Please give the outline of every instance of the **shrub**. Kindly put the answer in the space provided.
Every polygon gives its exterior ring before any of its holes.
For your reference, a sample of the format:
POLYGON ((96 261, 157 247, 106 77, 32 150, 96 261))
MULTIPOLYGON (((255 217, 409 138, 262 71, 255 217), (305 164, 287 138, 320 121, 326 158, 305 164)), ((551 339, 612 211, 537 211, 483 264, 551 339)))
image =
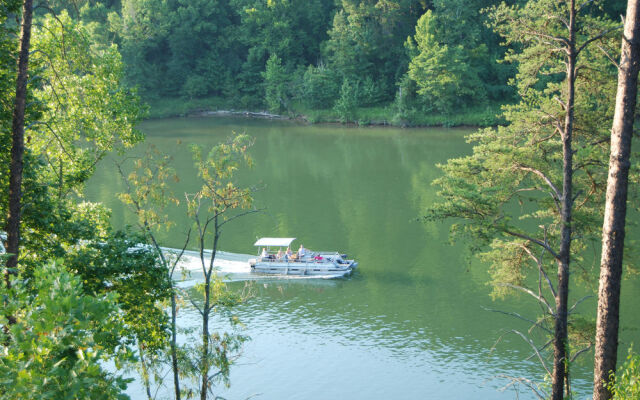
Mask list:
POLYGON ((338 83, 339 79, 335 73, 322 65, 317 67, 309 66, 305 72, 303 78, 302 99, 304 104, 309 107, 316 109, 324 109, 329 108, 334 104, 340 93, 340 89, 338 83))

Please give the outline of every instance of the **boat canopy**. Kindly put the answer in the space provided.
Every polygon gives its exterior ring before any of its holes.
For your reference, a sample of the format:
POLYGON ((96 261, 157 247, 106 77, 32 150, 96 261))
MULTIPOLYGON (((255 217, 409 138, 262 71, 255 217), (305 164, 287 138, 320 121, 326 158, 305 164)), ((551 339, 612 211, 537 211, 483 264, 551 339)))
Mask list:
POLYGON ((271 238, 267 237, 265 238, 261 238, 256 241, 254 245, 255 246, 270 246, 287 247, 297 238, 271 238))

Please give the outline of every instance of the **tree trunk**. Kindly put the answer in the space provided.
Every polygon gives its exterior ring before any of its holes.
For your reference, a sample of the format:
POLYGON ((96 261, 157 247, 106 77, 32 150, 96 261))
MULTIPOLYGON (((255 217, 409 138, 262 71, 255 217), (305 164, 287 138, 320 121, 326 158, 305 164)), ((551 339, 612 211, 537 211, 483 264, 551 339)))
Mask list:
POLYGON ((28 69, 32 20, 32 0, 23 0, 22 21, 20 40, 20 50, 18 62, 18 71, 16 87, 16 94, 13 114, 12 129, 12 144, 10 168, 9 199, 7 226, 7 252, 12 254, 7 261, 7 270, 5 274, 6 284, 10 286, 9 274, 16 274, 20 236, 21 202, 22 193, 21 188, 22 180, 24 145, 24 126, 27 91, 28 69))
POLYGON ((568 314, 569 270, 571 255, 570 251, 572 227, 571 228, 573 199, 572 195, 572 185, 573 165, 572 134, 574 111, 576 53, 575 46, 575 0, 570 0, 569 36, 567 68, 567 85, 566 112, 564 129, 562 133, 563 155, 563 192, 561 204, 561 239, 558 266, 558 291, 555 299, 556 305, 556 312, 554 332, 554 356, 552 378, 552 400, 563 400, 565 383, 568 379, 567 372, 567 349, 568 327, 567 320, 568 314))
POLYGON ((630 165, 630 152, 637 93, 638 75, 640 64, 640 8, 637 0, 628 0, 622 43, 615 111, 612 127, 609 172, 607 183, 606 200, 603 228, 602 250, 597 318, 594 372, 594 400, 610 399, 612 395, 607 388, 610 373, 616 371, 618 338, 620 290, 621 283, 628 180, 630 165))
MULTIPOLYGON (((177 344, 176 313, 177 315, 176 306, 176 300, 175 287, 172 287, 171 300, 171 351, 172 367, 174 383, 175 397, 176 400, 180 400, 181 398, 179 378, 178 362, 177 357, 177 344)), ((171 286, 174 286, 173 282, 171 286)))
MULTIPOLYGON (((171 338, 170 347, 173 378, 174 382, 175 400, 180 400, 181 398, 179 375, 179 370, 177 356, 177 331, 176 324, 177 312, 175 286, 172 275, 173 275, 173 268, 169 275, 172 287, 171 288, 171 338)), ((163 266, 167 269, 169 268, 168 263, 159 244, 156 239, 147 220, 145 220, 143 224, 143 229, 151 240, 161 261, 163 266)), ((138 213, 142 210, 138 207, 138 213)))
MULTIPOLYGON (((205 268, 205 295, 204 295, 202 335, 203 344, 201 363, 201 400, 207 400, 208 389, 210 385, 209 380, 209 373, 210 369, 209 360, 209 342, 210 338, 209 325, 209 316, 212 308, 210 302, 211 277, 213 272, 216 253, 220 230, 218 222, 218 216, 214 217, 214 238, 212 252, 208 268, 205 268)), ((201 258, 204 268, 204 243, 201 237, 201 258)))
POLYGON ((202 345, 201 370, 201 400, 206 400, 207 398, 209 383, 209 323, 210 301, 210 278, 205 276, 205 290, 203 310, 202 333, 202 345))
POLYGON ((149 375, 148 368, 144 356, 144 350, 142 344, 138 339, 138 348, 140 359, 140 364, 142 371, 142 376, 144 385, 148 400, 152 400, 149 375))

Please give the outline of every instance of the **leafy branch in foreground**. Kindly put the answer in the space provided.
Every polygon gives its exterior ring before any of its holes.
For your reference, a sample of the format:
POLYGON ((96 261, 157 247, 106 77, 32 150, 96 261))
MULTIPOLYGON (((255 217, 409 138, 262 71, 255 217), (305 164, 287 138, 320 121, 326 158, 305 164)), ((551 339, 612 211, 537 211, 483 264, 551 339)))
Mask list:
POLYGON ((612 371, 607 387, 608 391, 613 395, 612 400, 630 400, 640 398, 640 356, 633 353, 633 349, 631 346, 626 361, 618 370, 615 374, 612 371))
MULTIPOLYGON (((195 371, 194 378, 200 379, 199 394, 201 400, 205 400, 212 391, 214 383, 221 380, 228 384, 229 367, 233 359, 230 355, 239 350, 241 343, 247 339, 240 335, 221 335, 210 332, 210 318, 213 312, 227 312, 230 308, 246 299, 248 294, 239 295, 231 292, 216 274, 214 263, 221 235, 226 224, 244 216, 258 212, 253 206, 252 187, 239 187, 235 180, 235 175, 240 167, 252 167, 252 160, 247 151, 253 144, 253 139, 242 134, 231 137, 226 141, 215 146, 206 154, 199 146, 192 146, 193 157, 202 185, 197 192, 187 195, 188 214, 194 223, 196 228, 200 263, 205 282, 197 287, 203 298, 200 307, 194 302, 202 318, 201 333, 202 343, 192 354, 198 358, 192 362, 195 371), (211 373, 214 366, 216 371, 211 373)), ((235 318, 230 317, 231 326, 237 325, 235 318)))
MULTIPOLYGON (((118 295, 112 294, 96 297, 85 294, 81 279, 68 271, 62 264, 52 263, 35 269, 33 273, 33 280, 29 284, 19 276, 12 282, 11 290, 0 286, 1 295, 8 300, 6 307, 15 318, 1 347, 0 370, 1 393, 3 398, 38 399, 82 398, 101 399, 128 399, 122 394, 129 380, 105 370, 103 362, 114 361, 117 367, 132 360, 132 355, 126 347, 112 348, 109 343, 112 333, 123 331, 122 320, 111 318, 117 311, 116 300, 118 295)), ((0 323, 5 324, 7 319, 0 316, 0 323)))
MULTIPOLYGON (((177 173, 170 167, 171 157, 161 154, 154 146, 149 146, 144 156, 134 161, 134 170, 127 174, 123 165, 126 159, 117 165, 118 172, 125 186, 125 191, 118 196, 127 205, 136 216, 138 228, 152 248, 162 268, 170 287, 170 329, 171 337, 169 345, 175 400, 181 399, 180 378, 180 371, 178 363, 177 325, 176 323, 177 315, 178 295, 173 276, 189 242, 191 230, 187 231, 182 249, 176 254, 168 254, 161 246, 156 236, 158 229, 169 229, 173 224, 166 213, 166 208, 172 204, 179 205, 179 200, 173 196, 168 182, 178 181, 177 173)), ((143 372, 143 378, 149 398, 151 390, 146 366, 144 362, 144 349, 140 348, 141 365, 143 372)))
MULTIPOLYGON (((206 154, 199 146, 192 146, 193 157, 201 185, 195 193, 185 194, 187 215, 194 225, 186 232, 182 248, 172 255, 160 245, 156 235, 158 229, 167 228, 172 225, 166 212, 168 206, 180 204, 171 192, 171 181, 178 181, 177 173, 170 167, 171 157, 161 154, 151 146, 143 157, 135 161, 133 171, 127 174, 123 162, 117 166, 125 185, 125 192, 119 196, 137 216, 137 225, 154 251, 171 282, 171 332, 170 351, 176 399, 198 393, 201 399, 206 399, 218 381, 228 385, 230 367, 238 356, 242 343, 249 338, 234 332, 217 333, 210 330, 210 318, 227 318, 231 328, 238 328, 241 324, 230 311, 251 295, 249 287, 239 293, 232 291, 216 273, 215 260, 221 235, 226 224, 244 216, 259 212, 252 205, 252 187, 238 187, 234 176, 240 168, 253 165, 248 152, 254 141, 246 135, 237 135, 213 147, 206 154), (202 317, 201 334, 201 344, 194 346, 177 344, 177 304, 179 295, 190 302, 202 317), (194 233, 204 282, 196 284, 193 291, 179 291, 174 284, 174 274, 194 233), (195 388, 181 383, 180 378, 187 378, 198 383, 195 388)), ((147 392, 150 398, 150 383, 146 380, 147 392)))

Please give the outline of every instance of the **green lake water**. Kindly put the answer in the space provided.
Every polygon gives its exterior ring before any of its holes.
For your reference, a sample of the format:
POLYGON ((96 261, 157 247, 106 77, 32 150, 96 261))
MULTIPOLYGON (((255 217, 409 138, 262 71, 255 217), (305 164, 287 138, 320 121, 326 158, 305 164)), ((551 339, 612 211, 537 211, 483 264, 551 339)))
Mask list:
MULTIPOLYGON (((259 186, 255 196, 256 206, 266 210, 264 214, 248 216, 229 225, 223 234, 221 249, 230 253, 253 254, 255 238, 265 236, 296 237, 306 247, 318 250, 339 250, 358 260, 360 265, 352 277, 338 280, 293 280, 269 278, 255 282, 256 295, 237 310, 250 338, 231 374, 231 387, 216 392, 229 399, 314 399, 492 399, 535 398, 525 387, 498 390, 509 383, 502 375, 540 380, 543 371, 535 360, 526 360, 531 352, 519 337, 508 333, 512 329, 526 330, 529 325, 503 314, 486 311, 488 307, 534 317, 539 309, 527 298, 512 298, 502 301, 491 301, 486 267, 471 258, 463 246, 451 246, 448 242, 448 224, 415 221, 437 196, 430 182, 441 174, 435 164, 470 153, 471 147, 463 138, 469 129, 425 129, 357 128, 338 126, 307 126, 291 122, 226 118, 185 118, 148 121, 140 125, 149 142, 175 158, 174 166, 182 179, 174 187, 176 193, 194 191, 197 180, 187 145, 194 143, 210 147, 237 131, 256 137, 252 153, 256 167, 240 174, 241 183, 259 186)), ((87 198, 104 202, 113 209, 113 224, 118 228, 135 221, 114 196, 123 189, 110 159, 105 159, 87 189, 87 198)), ((625 282, 621 325, 628 328, 637 327, 640 319, 636 310, 640 288, 637 282, 625 282)), ((591 384, 591 352, 573 366, 574 386, 581 400, 588 397, 591 384)), ((184 230, 190 223, 178 207, 170 212, 176 226, 161 236, 163 246, 181 247, 184 230)), ((631 328, 622 332, 623 354, 631 341, 638 341, 640 334, 631 328)), ((581 304, 579 311, 592 315, 595 308, 594 298, 581 304)), ((193 312, 185 309, 180 320, 183 325, 195 324, 193 312)))

